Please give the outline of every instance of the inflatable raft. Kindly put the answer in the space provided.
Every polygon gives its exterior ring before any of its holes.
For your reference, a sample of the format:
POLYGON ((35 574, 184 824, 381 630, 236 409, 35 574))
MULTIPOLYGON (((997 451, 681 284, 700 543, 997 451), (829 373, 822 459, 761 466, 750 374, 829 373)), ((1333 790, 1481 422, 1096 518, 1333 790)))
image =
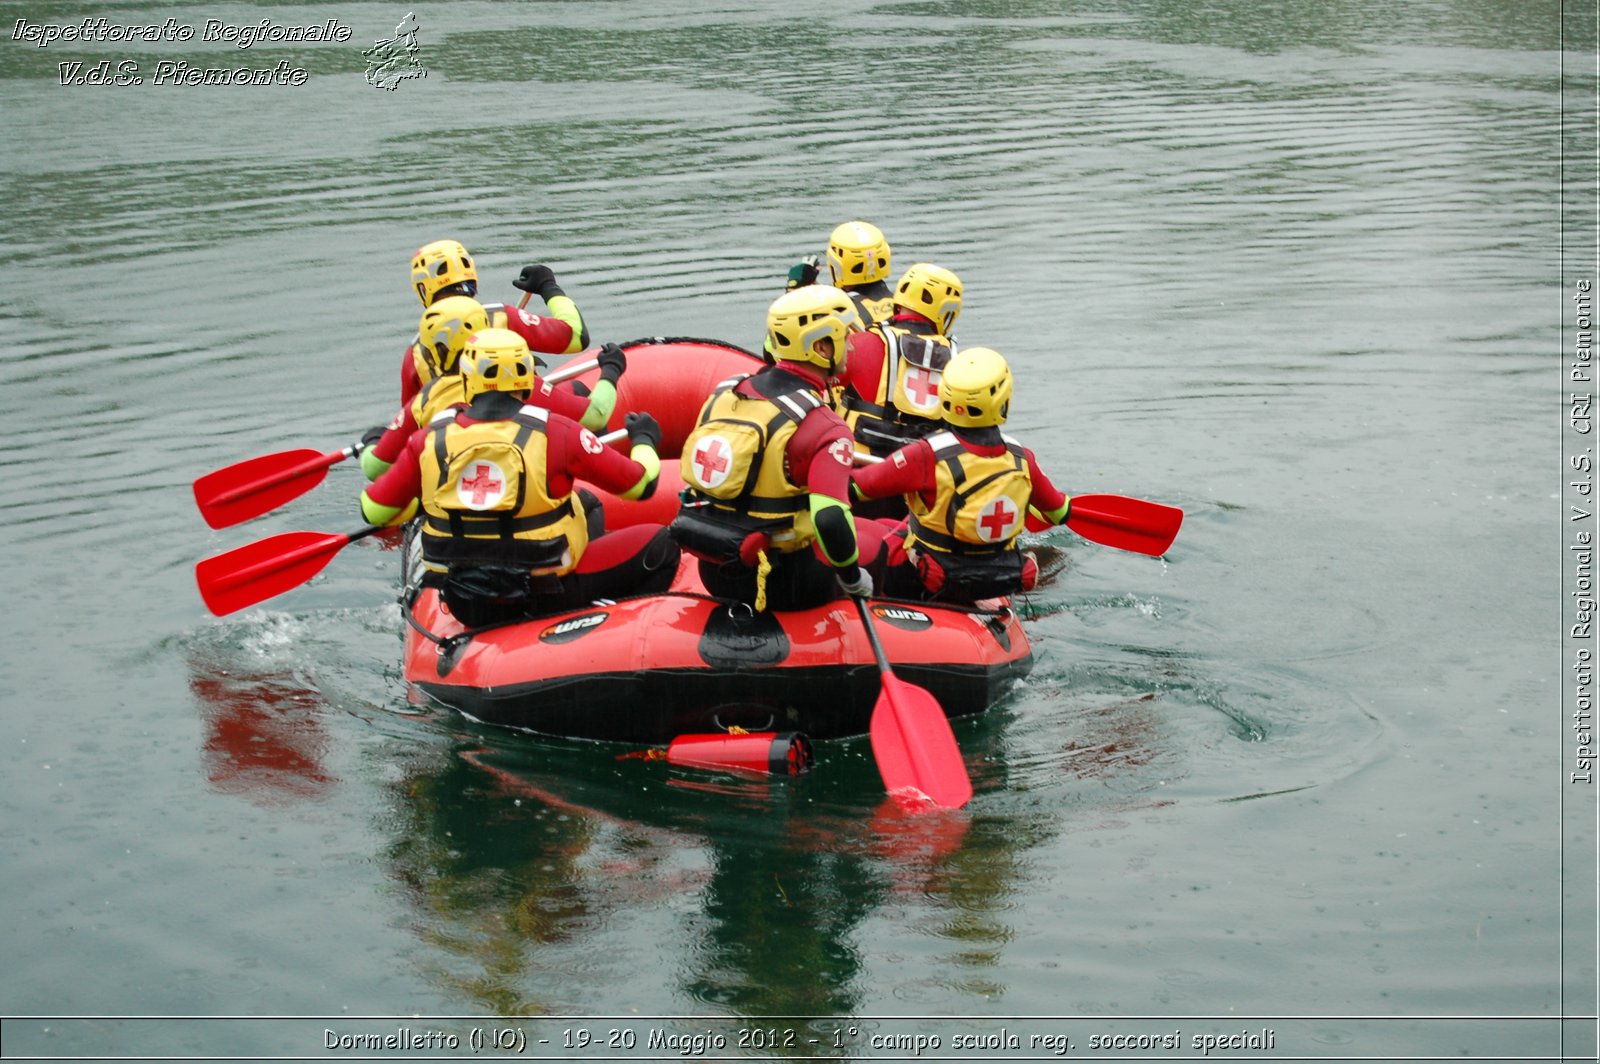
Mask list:
MULTIPOLYGON (((761 612, 706 595, 693 557, 685 555, 670 590, 468 632, 443 608, 435 591, 420 586, 408 551, 404 678, 427 698, 482 722, 566 737, 658 744, 687 734, 746 731, 799 731, 815 740, 865 734, 881 684, 875 658, 854 605, 846 598, 806 611, 761 612)), ((969 607, 875 599, 869 603, 876 630, 897 676, 932 693, 948 717, 980 713, 1001 697, 1032 665, 1031 647, 1016 615, 1004 600, 969 607)), ((601 493, 609 529, 646 521, 667 523, 676 512, 680 487, 676 458, 705 398, 722 379, 760 368, 758 356, 718 341, 650 339, 626 344, 628 367, 620 382, 614 429, 629 410, 650 410, 662 425, 663 478, 652 499, 636 504, 601 493)))

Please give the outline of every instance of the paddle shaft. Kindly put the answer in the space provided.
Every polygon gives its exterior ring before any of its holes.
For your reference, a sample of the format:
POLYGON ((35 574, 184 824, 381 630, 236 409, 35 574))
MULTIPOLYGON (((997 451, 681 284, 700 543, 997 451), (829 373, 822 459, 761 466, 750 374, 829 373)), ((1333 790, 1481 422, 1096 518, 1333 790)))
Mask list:
POLYGON ((217 505, 223 505, 320 471, 356 455, 364 449, 364 445, 359 443, 344 447, 340 450, 326 453, 258 480, 218 493, 210 501, 217 505))
POLYGON ((577 363, 569 363, 558 370, 547 375, 543 379, 546 383, 554 385, 567 381, 599 366, 598 360, 590 359, 577 363))
POLYGON ((344 534, 344 542, 336 541, 310 544, 288 550, 278 555, 229 572, 211 581, 212 586, 221 591, 231 590, 241 586, 325 554, 329 556, 351 543, 381 531, 384 526, 370 525, 355 532, 344 534))
POLYGON ((851 596, 861 618, 863 628, 872 650, 881 676, 888 678, 893 676, 892 669, 873 622, 865 598, 861 596, 851 596))
MULTIPOLYGON (((368 445, 356 442, 339 450, 310 456, 295 462, 296 451, 246 460, 208 474, 196 481, 196 500, 204 512, 222 514, 239 501, 300 481, 298 489, 282 497, 265 501, 260 508, 244 507, 245 512, 231 513, 218 519, 230 525, 263 513, 320 484, 323 472, 331 466, 362 453, 368 445), (280 468, 251 477, 253 467, 278 461, 288 461, 280 468), (211 490, 216 482, 242 476, 249 478, 219 490, 211 490)), ((560 383, 587 372, 598 364, 594 359, 561 368, 544 379, 551 384, 560 383)))

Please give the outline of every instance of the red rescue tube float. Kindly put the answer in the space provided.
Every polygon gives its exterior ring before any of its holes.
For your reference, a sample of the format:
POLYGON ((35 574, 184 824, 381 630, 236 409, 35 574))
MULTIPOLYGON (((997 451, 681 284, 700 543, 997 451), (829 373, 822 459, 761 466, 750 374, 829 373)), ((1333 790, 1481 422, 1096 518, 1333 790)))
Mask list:
POLYGON ((814 758, 809 741, 801 732, 768 732, 681 735, 672 740, 664 754, 669 764, 686 767, 739 772, 748 774, 793 776, 805 773, 813 766, 814 758))
MULTIPOLYGON (((876 659, 853 603, 845 598, 809 610, 766 612, 709 597, 700 583, 695 558, 685 554, 670 590, 469 632, 444 608, 433 588, 408 587, 405 679, 432 700, 485 723, 568 737, 658 745, 686 736, 797 731, 817 740, 865 734, 881 687, 876 659)), ((1016 615, 1003 599, 977 607, 873 599, 868 608, 897 677, 931 691, 949 717, 980 713, 1004 695, 1032 668, 1031 645, 1016 615)), ((624 346, 629 356, 612 428, 631 410, 649 410, 662 425, 663 476, 652 501, 631 505, 601 491, 608 529, 643 521, 669 522, 677 509, 677 455, 705 399, 721 380, 760 368, 759 357, 716 340, 639 340, 624 346)), ((768 758, 734 743, 733 761, 768 758)))

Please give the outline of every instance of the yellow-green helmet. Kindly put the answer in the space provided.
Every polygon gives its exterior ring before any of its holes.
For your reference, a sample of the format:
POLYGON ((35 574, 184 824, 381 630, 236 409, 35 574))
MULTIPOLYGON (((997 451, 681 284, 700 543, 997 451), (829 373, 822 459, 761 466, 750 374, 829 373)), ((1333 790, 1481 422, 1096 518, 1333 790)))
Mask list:
POLYGON ((469 402, 478 395, 489 391, 510 392, 525 391, 534 387, 537 381, 535 360, 523 338, 511 330, 491 327, 480 330, 468 338, 460 356, 460 372, 464 379, 463 390, 469 402))
POLYGON ((949 361, 942 373, 939 388, 942 418, 950 424, 967 427, 998 426, 1006 420, 1014 386, 1013 376, 1005 359, 994 349, 976 347, 962 350, 949 361))
POLYGON ((786 292, 770 305, 767 318, 770 353, 776 360, 806 363, 820 368, 831 375, 844 367, 849 333, 861 328, 858 312, 848 294, 836 287, 825 285, 808 285, 786 292), (832 352, 825 356, 814 351, 815 343, 824 338, 832 339, 832 352))
POLYGON ((907 269, 896 286, 893 302, 894 306, 910 310, 928 318, 938 325, 941 333, 948 335, 961 309, 962 299, 962 285, 960 279, 950 270, 928 263, 916 263, 907 269))
POLYGON ((425 358, 437 376, 454 372, 458 359, 467 341, 473 334, 490 327, 490 320, 483 306, 473 298, 465 296, 448 296, 433 304, 424 311, 419 324, 419 339, 425 358))
POLYGON ((471 281, 475 293, 478 277, 474 263, 463 245, 453 240, 440 240, 424 245, 414 254, 411 271, 412 285, 424 307, 430 306, 439 291, 453 285, 471 281))
POLYGON ((843 223, 835 228, 830 236, 826 255, 834 285, 863 285, 886 279, 890 273, 891 249, 882 232, 872 224, 860 220, 843 223))

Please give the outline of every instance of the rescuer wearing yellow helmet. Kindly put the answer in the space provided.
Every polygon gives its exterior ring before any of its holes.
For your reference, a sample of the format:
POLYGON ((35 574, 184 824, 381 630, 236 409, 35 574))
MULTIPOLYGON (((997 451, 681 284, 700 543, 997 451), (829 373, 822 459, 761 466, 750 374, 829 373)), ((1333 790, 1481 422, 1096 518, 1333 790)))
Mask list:
POLYGON ((904 534, 886 540, 882 571, 885 594, 965 603, 1030 590, 1038 576, 1035 560, 1016 546, 1030 507, 1052 523, 1065 521, 1071 502, 1039 468, 1033 452, 999 430, 1008 415, 1015 384, 1009 366, 996 350, 972 347, 954 356, 944 368, 938 392, 942 429, 895 452, 885 461, 863 467, 854 473, 853 492, 857 500, 903 496, 910 514, 904 534))
POLYGON ((684 503, 671 527, 675 540, 700 559, 701 579, 710 593, 751 603, 758 609, 800 609, 838 598, 841 587, 849 595, 871 594, 871 582, 862 566, 870 563, 882 541, 881 525, 858 531, 848 500, 854 448, 848 428, 827 404, 829 383, 842 369, 851 336, 860 328, 858 314, 848 294, 833 286, 805 285, 785 293, 768 308, 767 332, 774 363, 752 374, 723 381, 705 403, 681 453, 684 503))
MULTIPOLYGON (((391 421, 386 430, 361 452, 362 467, 369 479, 376 479, 392 463, 415 431, 446 407, 466 401, 458 357, 468 338, 498 321, 508 320, 506 312, 492 313, 469 296, 455 295, 440 298, 422 313, 415 349, 425 352, 424 359, 433 375, 391 421)), ((530 392, 530 402, 580 422, 584 427, 597 431, 607 423, 616 405, 616 384, 626 367, 625 354, 618 345, 607 343, 596 358, 602 372, 587 396, 569 387, 553 387, 539 380, 530 392)))
MULTIPOLYGON (((893 292, 887 283, 891 267, 891 248, 881 230, 869 222, 854 220, 839 224, 829 235, 826 258, 831 283, 849 294, 856 306, 865 328, 890 318, 893 292)), ((787 289, 816 283, 820 275, 821 263, 815 256, 809 256, 789 269, 787 289)))
MULTIPOLYGON (((560 287, 550 266, 539 264, 526 266, 512 283, 517 289, 540 296, 550 313, 543 317, 529 314, 519 308, 497 303, 485 304, 492 325, 517 331, 535 353, 572 354, 588 346, 588 336, 580 311, 560 287)), ((475 263, 465 247, 457 241, 446 239, 425 244, 414 254, 411 265, 411 284, 425 310, 446 296, 459 295, 477 297, 478 275, 475 263)), ((436 373, 426 362, 428 352, 407 350, 414 363, 402 386, 403 403, 436 373)))
MULTIPOLYGON (((853 339, 847 368, 835 404, 850 427, 859 449, 879 458, 939 428, 938 389, 942 369, 957 349, 950 331, 962 308, 963 286, 953 271, 924 261, 910 266, 895 284, 891 317, 853 339)), ((897 499, 864 504, 857 512, 865 516, 901 518, 905 512, 897 499)))
MULTIPOLYGON (((549 312, 543 316, 531 314, 518 307, 500 303, 484 304, 491 325, 510 329, 522 336, 534 353, 569 354, 582 350, 589 342, 586 325, 576 305, 562 290, 549 266, 540 264, 525 266, 512 286, 542 298, 549 312)), ((411 286, 425 310, 441 300, 454 296, 477 297, 479 276, 474 258, 458 240, 444 239, 425 244, 414 253, 411 262, 411 286)), ((416 336, 402 355, 400 406, 405 407, 441 369, 432 360, 432 354, 416 336)), ((381 473, 385 465, 370 456, 371 446, 385 430, 379 426, 362 437, 369 448, 360 455, 369 480, 381 473)))
POLYGON ((844 416, 859 443, 872 454, 881 456, 937 428, 939 376, 956 347, 950 333, 962 306, 963 289, 960 279, 948 269, 929 263, 917 263, 908 268, 895 285, 892 316, 852 341, 843 394, 844 416))
POLYGON ((538 383, 534 358, 520 334, 491 326, 468 337, 459 356, 466 404, 443 409, 411 438, 393 465, 361 494, 362 515, 370 524, 401 524, 420 508, 424 584, 440 588, 445 605, 468 628, 579 605, 593 600, 665 590, 676 571, 679 552, 663 525, 641 524, 598 536, 573 481, 580 478, 627 499, 647 498, 654 491, 659 473, 660 427, 649 413, 630 413, 625 420, 632 456, 608 448, 579 423, 528 400, 538 383))

